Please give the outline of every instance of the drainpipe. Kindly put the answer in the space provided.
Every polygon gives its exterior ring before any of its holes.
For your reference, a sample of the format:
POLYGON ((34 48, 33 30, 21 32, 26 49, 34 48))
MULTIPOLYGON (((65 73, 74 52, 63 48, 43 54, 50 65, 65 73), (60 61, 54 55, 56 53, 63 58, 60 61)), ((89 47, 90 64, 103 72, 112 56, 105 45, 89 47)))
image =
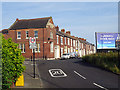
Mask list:
POLYGON ((43 60, 44 58, 44 27, 43 29, 43 60))

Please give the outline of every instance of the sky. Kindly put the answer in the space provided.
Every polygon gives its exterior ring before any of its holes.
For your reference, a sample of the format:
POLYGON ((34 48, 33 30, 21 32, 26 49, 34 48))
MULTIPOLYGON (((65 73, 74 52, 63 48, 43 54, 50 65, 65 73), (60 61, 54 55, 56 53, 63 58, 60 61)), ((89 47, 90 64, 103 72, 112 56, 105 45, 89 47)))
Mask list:
POLYGON ((29 19, 47 17, 52 16, 54 24, 57 26, 58 25, 60 30, 63 29, 71 31, 71 35, 73 35, 77 37, 85 38, 88 42, 95 44, 95 32, 118 32, 118 3, 116 2, 2 2, 2 29, 6 29, 8 28, 15 22, 16 18, 21 19, 29 19))

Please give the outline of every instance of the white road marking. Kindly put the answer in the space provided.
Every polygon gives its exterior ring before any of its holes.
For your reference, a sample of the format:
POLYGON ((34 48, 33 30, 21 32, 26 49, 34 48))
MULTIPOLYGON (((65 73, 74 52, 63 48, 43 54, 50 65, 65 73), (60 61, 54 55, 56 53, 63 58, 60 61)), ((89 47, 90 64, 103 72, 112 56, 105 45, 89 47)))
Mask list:
POLYGON ((75 71, 73 72, 76 73, 76 74, 84 79, 86 79, 86 78, 75 71))
POLYGON ((99 85, 95 83, 93 83, 94 85, 106 90, 109 90, 105 88, 104 87, 99 85))
POLYGON ((67 75, 60 69, 50 69, 49 72, 52 77, 66 77, 67 75), (60 76, 57 76, 58 75, 60 76))

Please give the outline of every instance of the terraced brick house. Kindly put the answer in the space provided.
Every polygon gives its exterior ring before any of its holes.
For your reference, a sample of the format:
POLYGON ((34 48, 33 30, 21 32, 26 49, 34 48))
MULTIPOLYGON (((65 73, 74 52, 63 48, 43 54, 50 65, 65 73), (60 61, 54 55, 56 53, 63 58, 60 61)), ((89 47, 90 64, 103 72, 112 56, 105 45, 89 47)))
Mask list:
POLYGON ((71 32, 70 31, 66 31, 65 33, 65 29, 61 29, 61 31, 60 31, 58 26, 55 26, 53 21, 52 17, 45 17, 45 18, 27 19, 20 19, 22 20, 16 19, 16 21, 7 29, 2 30, 2 32, 4 36, 6 39, 11 38, 12 38, 12 41, 19 44, 19 47, 17 47, 21 49, 22 56, 23 55, 27 60, 27 58, 31 58, 31 57, 33 54, 33 50, 29 48, 29 37, 36 37, 36 42, 37 48, 35 50, 35 55, 36 59, 44 58, 49 59, 60 58, 62 54, 66 53, 75 52, 81 57, 87 54, 90 54, 95 53, 95 46, 86 41, 86 39, 82 38, 74 37, 76 36, 71 36, 71 32))

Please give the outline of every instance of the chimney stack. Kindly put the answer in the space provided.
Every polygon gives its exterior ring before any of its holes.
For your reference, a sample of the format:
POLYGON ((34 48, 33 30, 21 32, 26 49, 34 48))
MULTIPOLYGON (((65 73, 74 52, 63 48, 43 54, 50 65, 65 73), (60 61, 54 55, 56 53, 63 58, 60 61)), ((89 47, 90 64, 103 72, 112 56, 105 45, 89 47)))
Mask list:
POLYGON ((71 35, 71 32, 70 31, 66 31, 66 34, 71 35))
POLYGON ((56 28, 56 31, 60 31, 59 30, 58 24, 55 28, 56 28))
POLYGON ((65 33, 65 29, 61 29, 61 32, 65 33))
POLYGON ((16 18, 16 22, 17 21, 20 19, 16 18))

